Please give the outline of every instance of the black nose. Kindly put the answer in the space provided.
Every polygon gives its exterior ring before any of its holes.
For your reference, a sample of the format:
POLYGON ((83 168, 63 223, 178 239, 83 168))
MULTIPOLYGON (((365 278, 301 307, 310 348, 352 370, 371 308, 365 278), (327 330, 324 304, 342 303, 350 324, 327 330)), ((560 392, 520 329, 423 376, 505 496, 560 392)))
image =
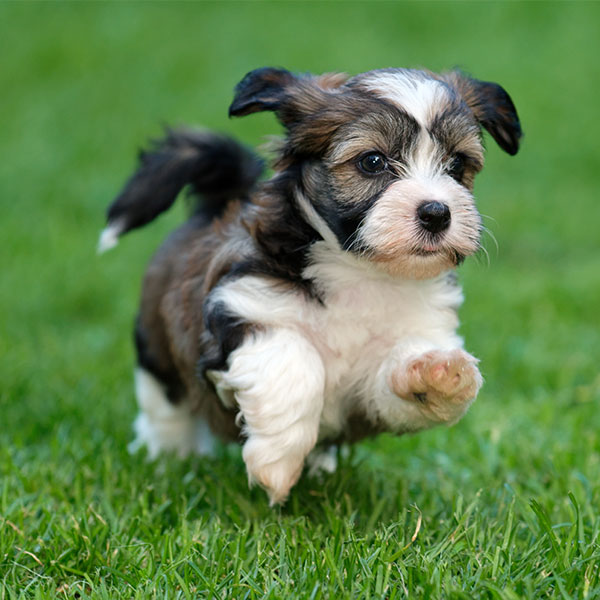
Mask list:
POLYGON ((443 203, 435 201, 429 201, 421 204, 417 209, 417 213, 420 225, 425 229, 433 233, 438 233, 448 228, 451 220, 451 214, 447 205, 443 203))

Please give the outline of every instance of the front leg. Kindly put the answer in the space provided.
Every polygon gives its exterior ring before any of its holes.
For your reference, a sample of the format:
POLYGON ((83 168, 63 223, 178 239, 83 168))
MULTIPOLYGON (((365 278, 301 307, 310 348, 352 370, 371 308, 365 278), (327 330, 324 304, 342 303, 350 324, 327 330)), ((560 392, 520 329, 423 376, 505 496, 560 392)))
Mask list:
POLYGON ((223 384, 232 390, 240 410, 238 418, 243 424, 243 431, 247 438, 243 448, 243 456, 247 469, 250 484, 257 482, 268 492, 271 505, 283 502, 301 474, 306 457, 316 444, 323 403, 325 375, 322 360, 314 347, 300 334, 292 330, 282 329, 273 329, 255 333, 230 355, 228 371, 222 375, 223 384))
POLYGON ((460 348, 452 350, 431 350, 398 365, 391 373, 389 382, 391 390, 399 397, 405 400, 415 402, 422 414, 432 421, 451 424, 460 419, 476 396, 482 384, 482 378, 477 366, 478 360, 460 348))
POLYGON ((483 381, 477 366, 478 361, 460 347, 462 342, 458 336, 452 336, 439 346, 429 341, 412 339, 399 342, 384 362, 377 375, 372 400, 372 410, 381 422, 394 431, 401 432, 416 431, 442 423, 453 424, 461 418, 477 395, 483 381))

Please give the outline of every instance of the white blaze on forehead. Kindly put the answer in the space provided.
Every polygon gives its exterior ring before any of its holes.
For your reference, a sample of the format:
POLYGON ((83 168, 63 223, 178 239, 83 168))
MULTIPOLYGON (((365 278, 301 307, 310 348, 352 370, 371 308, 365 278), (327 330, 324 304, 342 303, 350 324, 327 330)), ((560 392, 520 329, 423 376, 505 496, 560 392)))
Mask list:
POLYGON ((397 72, 387 72, 375 73, 367 78, 362 84, 370 91, 403 109, 415 119, 422 126, 428 125, 436 112, 435 108, 442 102, 449 99, 449 92, 446 86, 441 82, 431 78, 420 72, 399 71, 397 72))
POLYGON ((407 171, 411 176, 430 181, 431 183, 435 183, 439 177, 443 172, 443 165, 440 154, 439 149, 430 135, 423 131, 420 135, 415 150, 408 160, 407 171))
POLYGON ((413 151, 407 159, 407 172, 414 176, 436 179, 443 171, 442 157, 438 145, 427 130, 435 117, 447 102, 451 100, 450 91, 443 83, 430 77, 425 72, 406 70, 385 72, 376 72, 367 77, 363 83, 367 90, 393 104, 414 118, 422 128, 413 151))

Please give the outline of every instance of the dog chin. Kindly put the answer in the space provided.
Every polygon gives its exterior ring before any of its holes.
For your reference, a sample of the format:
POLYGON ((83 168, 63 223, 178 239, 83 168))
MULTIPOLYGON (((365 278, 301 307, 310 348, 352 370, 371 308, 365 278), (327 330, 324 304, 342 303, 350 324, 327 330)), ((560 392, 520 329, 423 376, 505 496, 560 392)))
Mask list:
POLYGON ((393 277, 400 277, 408 279, 422 280, 434 278, 446 271, 454 269, 464 261, 465 256, 457 251, 448 249, 430 249, 421 248, 400 257, 380 256, 375 256, 371 259, 376 268, 393 277))

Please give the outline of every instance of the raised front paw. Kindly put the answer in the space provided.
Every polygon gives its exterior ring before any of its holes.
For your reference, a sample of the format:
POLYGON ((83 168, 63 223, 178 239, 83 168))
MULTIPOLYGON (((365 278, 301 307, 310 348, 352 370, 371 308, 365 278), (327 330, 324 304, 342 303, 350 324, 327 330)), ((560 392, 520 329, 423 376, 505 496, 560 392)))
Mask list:
POLYGON ((415 402, 424 415, 435 421, 452 423, 460 419, 476 396, 483 382, 482 377, 477 367, 478 360, 460 348, 451 351, 435 350, 427 352, 398 367, 392 374, 390 384, 394 393, 405 400, 415 402))

